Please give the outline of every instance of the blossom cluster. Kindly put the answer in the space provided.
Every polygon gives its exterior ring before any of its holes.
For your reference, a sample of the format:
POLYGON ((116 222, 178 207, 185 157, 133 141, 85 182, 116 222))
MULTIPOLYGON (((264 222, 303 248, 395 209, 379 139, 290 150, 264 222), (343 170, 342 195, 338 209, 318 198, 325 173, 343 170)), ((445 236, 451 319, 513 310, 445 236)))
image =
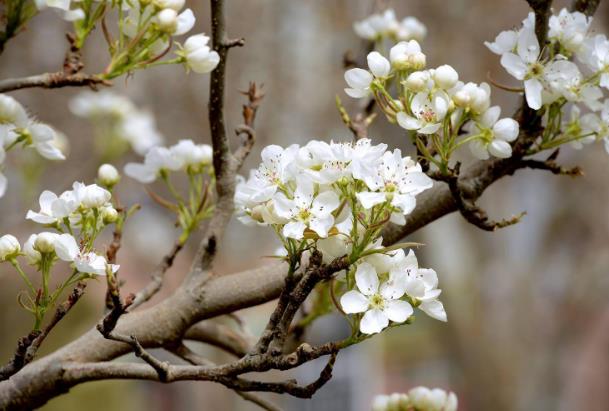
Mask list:
POLYGON ((412 389, 407 393, 395 393, 388 395, 379 395, 374 398, 372 408, 373 411, 456 411, 458 407, 458 400, 455 394, 438 388, 430 389, 426 387, 419 386, 412 389))
POLYGON ((125 174, 144 184, 152 183, 159 177, 165 177, 169 172, 174 171, 183 170, 193 174, 197 174, 203 171, 209 171, 212 159, 212 149, 210 145, 204 144, 196 144, 191 140, 180 140, 178 143, 168 148, 159 146, 151 148, 145 155, 144 163, 129 163, 124 167, 125 174))
POLYGON ((501 32, 493 42, 485 42, 486 46, 494 53, 501 56, 501 65, 516 79, 523 82, 524 92, 528 106, 535 110, 546 109, 544 117, 545 131, 538 144, 538 150, 554 148, 562 144, 570 143, 578 149, 584 144, 603 139, 609 152, 609 100, 604 100, 605 96, 603 89, 609 89, 609 41, 604 34, 593 34, 590 29, 592 18, 578 12, 570 12, 563 8, 558 15, 551 15, 548 24, 548 46, 542 48, 535 34, 535 19, 532 12, 523 22, 521 28, 501 32), (562 114, 567 109, 571 110, 569 116, 562 114), (583 110, 588 111, 586 115, 580 115, 583 110))
POLYGON ((344 91, 353 98, 373 97, 390 121, 413 133, 413 137, 422 156, 426 158, 442 170, 446 168, 451 154, 463 144, 469 143, 472 153, 482 159, 489 158, 489 154, 501 158, 511 157, 512 151, 510 142, 516 139, 519 131, 518 122, 509 118, 500 118, 501 109, 497 106, 491 106, 490 89, 488 84, 463 83, 455 69, 447 64, 433 69, 425 69, 427 60, 417 40, 399 42, 390 49, 388 59, 376 50, 367 55, 368 69, 356 68, 348 70, 345 74, 345 79, 349 87, 344 91), (395 98, 389 91, 393 83, 398 94, 395 98), (462 128, 469 132, 464 136, 461 132, 462 128))
POLYGON ((201 221, 209 217, 214 208, 212 197, 214 178, 212 163, 212 146, 205 144, 196 144, 191 140, 181 140, 176 144, 170 147, 153 147, 147 152, 143 163, 127 163, 124 169, 126 175, 144 184, 149 184, 160 178, 167 187, 173 198, 173 202, 165 199, 149 190, 152 197, 156 202, 176 213, 177 217, 177 225, 183 229, 178 242, 183 245, 190 235, 198 226, 201 221), (181 170, 188 175, 188 195, 182 195, 173 185, 170 178, 170 174, 181 170))
POLYGON ((424 24, 414 17, 409 16, 400 21, 396 17, 395 13, 393 9, 388 9, 381 13, 373 14, 360 21, 354 23, 353 27, 356 34, 363 39, 374 41, 380 41, 384 39, 397 40, 401 40, 405 41, 414 39, 419 41, 423 40, 427 33, 427 30, 424 24))
POLYGON ((330 143, 314 140, 301 147, 295 144, 285 148, 275 145, 265 147, 262 152, 262 164, 251 172, 247 180, 240 178, 236 187, 235 203, 239 219, 246 224, 259 224, 273 227, 282 242, 290 260, 306 249, 314 248, 321 252, 325 263, 347 255, 352 266, 339 281, 343 292, 340 310, 346 314, 353 314, 361 334, 375 334, 389 326, 389 322, 404 323, 413 313, 413 306, 418 306, 429 315, 442 320, 446 319, 442 304, 438 301, 437 276, 433 270, 419 269, 413 251, 406 256, 403 250, 389 250, 382 247, 381 229, 390 221, 403 225, 416 204, 416 196, 432 186, 432 181, 410 157, 402 157, 401 150, 387 151, 387 144, 373 145, 370 139, 361 139, 354 143, 330 143))
MULTIPOLYGON (((0 94, 0 166, 4 161, 6 156, 6 152, 20 144, 24 147, 32 147, 42 156, 51 160, 64 160, 64 156, 58 147, 58 133, 51 127, 34 119, 18 101, 12 97, 4 94, 0 94)), ((7 179, 1 171, 0 173, 0 198, 5 194, 7 185, 7 179)))
POLYGON ((186 69, 201 73, 207 73, 213 70, 219 62, 219 55, 208 46, 209 38, 202 33, 191 36, 185 42, 183 46, 178 43, 175 59, 160 60, 172 47, 174 42, 173 38, 187 34, 193 29, 196 21, 193 11, 189 8, 184 9, 185 0, 119 1, 86 2, 75 0, 36 0, 37 9, 53 8, 63 13, 63 18, 74 23, 76 43, 80 48, 98 21, 107 13, 109 8, 121 9, 118 13, 118 40, 114 41, 105 29, 105 36, 112 58, 101 77, 110 79, 134 70, 161 64, 184 64, 186 69))
POLYGON ((149 149, 163 143, 164 138, 157 128, 153 115, 149 112, 138 108, 126 97, 107 90, 96 92, 86 91, 80 93, 70 101, 70 109, 72 113, 80 117, 86 118, 92 122, 95 127, 98 139, 103 141, 104 148, 115 150, 124 142, 128 143, 136 153, 143 155, 147 153, 149 149))
POLYGON ((120 178, 116 169, 107 164, 99 168, 99 180, 106 188, 93 184, 88 185, 78 182, 74 183, 71 190, 67 190, 59 195, 47 190, 42 192, 39 198, 39 211, 29 210, 25 218, 44 226, 48 231, 31 234, 22 247, 17 239, 8 233, 0 238, 0 262, 9 262, 18 272, 28 287, 27 301, 21 301, 21 305, 33 313, 36 320, 36 330, 40 325, 47 309, 55 303, 64 289, 77 282, 95 276, 112 275, 119 269, 118 265, 109 263, 104 256, 95 250, 95 240, 107 225, 122 223, 123 218, 112 204, 112 196, 110 191, 120 178), (69 263, 72 268, 72 273, 61 281, 59 286, 53 291, 49 287, 52 268, 58 260, 69 263), (41 277, 41 287, 37 289, 22 269, 17 259, 21 256, 25 257, 26 262, 37 270, 41 277))

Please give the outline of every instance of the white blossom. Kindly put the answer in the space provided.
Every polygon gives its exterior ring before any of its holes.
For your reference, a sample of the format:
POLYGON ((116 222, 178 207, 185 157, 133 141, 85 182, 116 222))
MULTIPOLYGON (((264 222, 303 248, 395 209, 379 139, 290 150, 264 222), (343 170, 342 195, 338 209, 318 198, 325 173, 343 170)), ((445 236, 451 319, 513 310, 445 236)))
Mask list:
POLYGON ((579 11, 571 12, 564 8, 560 11, 558 16, 554 15, 550 16, 549 23, 548 40, 559 42, 562 47, 567 51, 573 53, 579 51, 587 35, 592 19, 579 11))
POLYGON ((279 193, 274 197, 275 211, 280 217, 290 220, 283 228, 283 235, 288 238, 299 239, 303 238, 305 229, 309 229, 315 232, 321 238, 327 237, 328 231, 334 224, 334 219, 332 212, 339 206, 340 201, 336 193, 332 191, 325 191, 315 195, 314 190, 313 183, 307 179, 300 179, 297 184, 293 199, 286 197, 284 193, 279 193))
POLYGON ((192 70, 197 73, 208 73, 215 69, 220 60, 219 54, 208 46, 209 37, 201 33, 189 37, 185 42, 183 47, 179 54, 183 56, 185 60, 185 64, 187 68, 192 70))
POLYGON ((410 130, 415 130, 422 134, 433 134, 439 130, 442 122, 448 111, 449 105, 449 98, 444 92, 438 91, 431 94, 424 92, 420 92, 416 94, 412 101, 411 106, 412 116, 402 111, 398 112, 396 116, 396 120, 401 127, 410 130))
POLYGON ((501 58, 501 65, 513 76, 519 80, 524 81, 525 94, 528 106, 536 110, 542 107, 542 94, 543 86, 542 81, 544 73, 544 66, 539 60, 541 50, 534 29, 523 29, 519 34, 517 45, 517 54, 510 52, 504 53, 501 58))
POLYGON ((152 147, 145 156, 144 163, 129 163, 125 165, 124 170, 126 175, 144 184, 152 183, 163 172, 172 171, 176 171, 180 169, 182 164, 175 156, 170 149, 163 147, 152 147))
POLYGON ((456 411, 458 406, 457 396, 451 392, 448 393, 443 390, 438 388, 430 389, 426 387, 415 387, 408 392, 409 399, 411 404, 415 409, 423 411, 456 411))
POLYGON ((98 275, 106 275, 106 270, 109 269, 114 273, 119 269, 119 265, 108 264, 105 258, 93 252, 82 252, 73 236, 69 234, 56 235, 54 247, 58 258, 64 261, 73 263, 75 269, 82 273, 98 275))
POLYGON ((356 284, 359 291, 355 290, 349 291, 342 296, 340 302, 343 311, 347 314, 364 313, 360 323, 360 331, 365 334, 374 334, 380 332, 389 325, 389 321, 401 323, 407 320, 413 313, 413 308, 408 302, 398 299, 404 295, 404 290, 389 282, 380 283, 375 267, 368 263, 364 262, 358 265, 355 275, 356 284))
POLYGON ((490 154, 496 157, 503 158, 511 157, 512 153, 512 149, 509 143, 513 141, 518 137, 519 129, 519 123, 510 118, 499 119, 502 110, 498 106, 494 106, 485 111, 475 122, 471 122, 465 125, 464 129, 473 135, 480 134, 480 138, 473 140, 470 144, 470 149, 475 156, 480 159, 488 159, 490 154))
POLYGON ((419 43, 415 40, 408 41, 402 41, 398 43, 390 49, 390 61, 392 66, 398 70, 419 70, 425 67, 426 63, 426 56, 422 52, 419 43))
POLYGON ((364 178, 367 186, 371 191, 357 193, 357 198, 365 209, 369 209, 375 205, 388 201, 404 215, 408 214, 413 210, 416 205, 416 201, 415 196, 427 189, 431 188, 433 184, 432 180, 422 172, 420 165, 408 157, 402 157, 400 149, 396 149, 392 152, 385 152, 380 163, 374 173, 369 175, 364 178))

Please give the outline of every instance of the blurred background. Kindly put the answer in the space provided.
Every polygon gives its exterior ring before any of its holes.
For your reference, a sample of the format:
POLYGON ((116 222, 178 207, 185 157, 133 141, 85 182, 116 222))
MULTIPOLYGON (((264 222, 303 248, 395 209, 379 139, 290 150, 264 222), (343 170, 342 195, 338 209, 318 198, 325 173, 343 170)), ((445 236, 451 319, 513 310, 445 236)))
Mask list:
MULTIPOLYGON (((428 245, 417 252, 421 266, 436 268, 449 321, 443 324, 420 314, 414 324, 394 329, 340 354, 334 378, 311 401, 267 396, 289 410, 369 410, 374 394, 406 391, 417 384, 456 391, 462 411, 515 410, 604 411, 609 409, 609 362, 609 157, 598 143, 583 150, 562 149, 561 160, 565 165, 582 165, 586 175, 577 179, 524 170, 491 186, 479 203, 497 219, 527 210, 522 223, 493 233, 481 232, 454 213, 411 235, 411 239, 428 245)), ((380 7, 373 0, 227 1, 228 35, 246 37, 246 47, 232 50, 229 56, 226 115, 230 127, 241 123, 242 90, 252 81, 263 83, 266 94, 257 122, 258 142, 243 171, 257 165, 261 148, 268 144, 304 143, 310 139, 351 139, 337 113, 333 99, 338 94, 351 112, 358 110, 358 102, 344 96, 342 56, 348 49, 361 54, 362 41, 355 36, 351 25, 380 7)), ((105 159, 90 123, 72 114, 67 105, 82 89, 29 90, 12 93, 32 114, 66 134, 70 147, 68 162, 49 162, 18 149, 8 155, 5 170, 9 180, 8 194, 0 201, 0 233, 14 233, 22 242, 40 227, 23 219, 28 209, 38 210, 38 194, 44 189, 62 193, 77 179, 92 183, 98 167, 105 159)), ((464 81, 485 82, 488 73, 499 83, 515 84, 499 65, 499 58, 485 48, 482 41, 491 40, 501 31, 518 25, 529 10, 522 0, 408 0, 382 3, 395 9, 398 19, 411 15, 420 19, 429 29, 422 46, 430 67, 451 63, 464 81)), ((219 385, 196 382, 165 385, 148 382, 114 381, 83 384, 42 407, 47 411, 95 410, 253 410, 257 408, 219 385)), ((184 137, 209 143, 207 115, 208 75, 184 74, 183 68, 168 65, 114 80, 114 91, 128 96, 138 107, 155 115, 157 128, 168 144, 184 137)), ((143 187, 125 176, 117 192, 124 204, 141 203, 144 208, 128 223, 119 261, 126 292, 135 291, 148 281, 147 273, 172 246, 176 233, 171 216, 150 200, 143 187)), ((19 77, 60 69, 66 45, 64 35, 70 26, 49 10, 38 14, 0 57, 0 78, 19 77)), ((278 245, 270 229, 245 227, 235 220, 229 227, 217 266, 218 273, 229 273, 265 264, 278 245)), ((31 318, 15 301, 22 284, 15 272, 6 265, 0 265, 0 359, 8 361, 18 338, 29 331, 31 318)), ((103 313, 104 282, 90 282, 86 296, 49 337, 41 353, 50 352, 93 326, 103 313)), ((374 140, 412 152, 399 128, 378 119, 370 133, 374 140)), ((108 61, 101 33, 94 34, 83 53, 87 72, 99 72, 108 61)), ((345 325, 340 318, 327 317, 315 324, 307 337, 314 342, 335 338, 345 325)), ((182 253, 168 276, 167 288, 151 302, 158 301, 178 285, 194 252, 195 241, 182 253)), ((260 332, 273 305, 269 304, 242 311, 253 333, 260 332)), ((209 1, 186 1, 198 17, 194 32, 209 32, 209 1)), ((518 96, 494 88, 493 103, 502 105, 504 115, 512 112, 519 101, 518 96)), ((595 16, 594 31, 608 32, 609 8, 605 2, 595 16)), ((295 373, 300 380, 312 380, 322 365, 314 362, 295 373)), ((216 362, 230 359, 211 347, 196 347, 216 362)), ((113 162, 117 167, 142 158, 131 152, 113 162)), ((556 1, 556 12, 567 3, 556 1)))

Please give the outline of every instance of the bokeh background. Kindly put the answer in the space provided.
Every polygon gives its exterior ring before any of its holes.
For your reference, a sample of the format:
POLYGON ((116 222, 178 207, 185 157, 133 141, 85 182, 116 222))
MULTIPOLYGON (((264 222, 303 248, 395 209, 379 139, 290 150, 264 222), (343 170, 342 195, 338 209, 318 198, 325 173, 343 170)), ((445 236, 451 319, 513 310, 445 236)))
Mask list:
MULTIPOLYGON (((418 385, 451 389, 458 394, 461 411, 566 410, 606 411, 609 407, 609 327, 609 157, 598 143, 581 151, 562 149, 561 162, 582 166, 586 176, 575 179, 525 170, 492 186, 480 201, 492 217, 500 218, 526 210, 528 214, 520 224, 490 234, 469 225, 457 214, 450 215, 413 234, 411 238, 428 245, 418 252, 420 265, 437 269, 449 320, 445 325, 421 315, 413 325, 393 329, 340 355, 334 379, 310 401, 268 396, 289 410, 368 410, 374 394, 407 390, 418 385)), ((363 47, 350 26, 380 6, 371 0, 234 0, 226 3, 229 35, 246 37, 246 47, 231 50, 228 70, 226 114, 230 127, 240 123, 241 90, 251 81, 263 83, 267 94, 257 120, 258 142, 243 170, 256 166, 261 148, 268 144, 304 143, 310 139, 350 139, 337 114, 333 99, 338 93, 350 110, 356 110, 359 103, 344 96, 342 57, 347 49, 359 54, 363 47)), ((81 91, 74 89, 47 90, 31 89, 11 93, 39 118, 60 130, 69 138, 69 160, 61 163, 42 162, 19 150, 10 153, 5 169, 9 179, 8 195, 0 201, 0 233, 12 233, 23 241, 40 227, 24 220, 26 209, 38 209, 37 197, 44 188, 60 193, 78 179, 91 183, 102 160, 90 123, 69 113, 68 102, 81 91)), ((427 25, 428 35, 422 44, 431 67, 447 63, 456 68, 462 80, 480 82, 489 74, 500 83, 513 84, 496 57, 482 45, 500 31, 518 25, 528 11, 524 0, 413 0, 382 3, 395 9, 398 19, 413 14, 427 25)), ((95 410, 244 410, 257 409, 225 388, 209 383, 180 383, 169 385, 131 381, 86 383, 43 407, 45 411, 95 410)), ((183 137, 209 143, 207 115, 208 75, 186 74, 182 68, 167 65, 116 80, 114 90, 131 98, 137 106, 155 114, 158 128, 169 144, 183 137)), ((118 192, 124 204, 139 202, 144 207, 128 225, 119 259, 125 290, 135 291, 147 281, 147 274, 172 244, 176 234, 171 217, 149 199, 142 186, 124 177, 118 192)), ((37 15, 0 57, 0 79, 57 70, 61 66, 66 45, 64 34, 70 27, 49 10, 37 15)), ((269 229, 246 227, 235 221, 230 225, 217 266, 218 273, 229 273, 265 264, 278 245, 269 229)), ((4 264, 0 268, 0 359, 8 361, 18 337, 28 332, 31 319, 15 302, 22 285, 16 274, 4 264)), ((104 282, 90 283, 86 296, 50 336, 41 353, 49 352, 93 326, 103 312, 104 282)), ((401 130, 379 119, 370 130, 374 140, 412 152, 401 130)), ((97 32, 86 47, 84 56, 88 73, 102 70, 108 59, 101 35, 97 32)), ((344 325, 339 318, 328 317, 315 324, 308 337, 314 342, 334 338, 344 325)), ((179 284, 193 254, 194 245, 182 254, 169 274, 166 288, 152 303, 166 295, 179 284)), ((262 328, 273 305, 268 304, 241 312, 254 334, 262 328)), ((209 32, 209 1, 186 1, 198 17, 195 32, 209 32)), ((495 88, 492 101, 512 113, 520 98, 495 88)), ((609 6, 602 3, 593 26, 596 31, 607 32, 609 6)), ((321 364, 309 364, 295 374, 302 379, 313 379, 321 364)), ((201 346, 196 349, 218 361, 229 359, 215 349, 201 346)), ((133 153, 114 161, 118 167, 140 158, 133 153)), ((567 3, 556 1, 556 11, 567 3)))

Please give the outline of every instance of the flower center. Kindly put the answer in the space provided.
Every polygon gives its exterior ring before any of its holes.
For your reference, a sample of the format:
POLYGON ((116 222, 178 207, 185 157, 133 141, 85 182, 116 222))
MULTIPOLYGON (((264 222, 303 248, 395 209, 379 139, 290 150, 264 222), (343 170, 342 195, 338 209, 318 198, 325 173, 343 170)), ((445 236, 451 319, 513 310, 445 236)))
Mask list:
POLYGON ((426 108, 420 111, 418 116, 426 122, 433 122, 435 119, 435 113, 430 107, 426 107, 426 108))
POLYGON ((369 299, 370 306, 375 309, 383 309, 385 304, 384 298, 379 294, 373 294, 369 299))

